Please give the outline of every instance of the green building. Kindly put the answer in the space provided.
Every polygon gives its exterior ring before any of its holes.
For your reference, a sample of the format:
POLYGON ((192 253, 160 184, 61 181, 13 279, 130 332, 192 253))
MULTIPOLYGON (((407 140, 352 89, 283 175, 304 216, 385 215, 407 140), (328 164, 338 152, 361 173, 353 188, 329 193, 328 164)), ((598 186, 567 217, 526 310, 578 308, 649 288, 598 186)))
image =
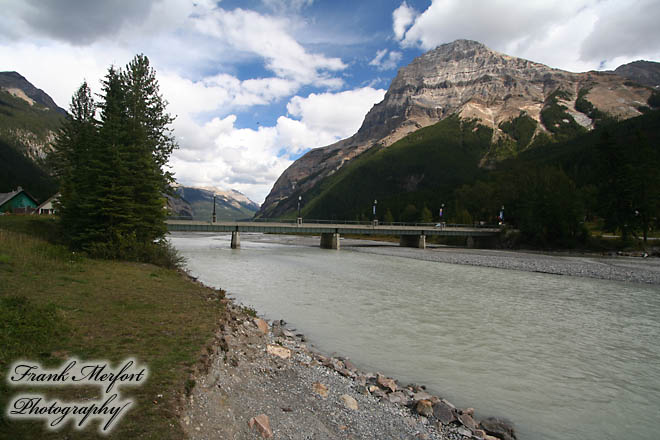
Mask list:
POLYGON ((26 191, 19 186, 16 190, 8 193, 0 193, 0 213, 23 213, 25 214, 33 212, 37 208, 38 204, 36 200, 26 191))

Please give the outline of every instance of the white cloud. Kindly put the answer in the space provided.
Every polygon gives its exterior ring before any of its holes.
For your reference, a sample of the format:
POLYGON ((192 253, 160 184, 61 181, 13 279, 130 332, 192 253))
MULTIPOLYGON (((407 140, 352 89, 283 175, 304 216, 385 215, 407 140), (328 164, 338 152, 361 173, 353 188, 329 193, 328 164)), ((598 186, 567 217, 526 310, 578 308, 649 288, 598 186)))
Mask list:
POLYGON ((381 49, 383 50, 378 50, 376 55, 374 59, 369 62, 369 65, 378 66, 382 65, 381 64, 383 59, 388 52, 388 50, 386 49, 381 49))
POLYGON ((371 107, 382 100, 386 91, 382 89, 374 89, 370 87, 336 93, 311 94, 305 98, 297 96, 291 99, 287 107, 289 114, 299 118, 307 127, 316 132, 323 132, 331 134, 337 140, 347 137, 358 131, 364 117, 371 107))
POLYGON ((314 2, 314 0, 262 0, 263 4, 270 9, 275 12, 281 14, 295 12, 293 13, 299 12, 306 7, 311 6, 314 2))
POLYGON ((418 13, 416 10, 408 6, 405 0, 398 8, 394 10, 392 15, 393 21, 393 31, 397 40, 402 40, 408 28, 414 21, 418 13))
POLYGON ((312 84, 317 86, 334 87, 340 86, 342 82, 341 78, 332 77, 331 73, 346 69, 347 65, 338 58, 329 58, 317 53, 308 53, 286 30, 292 26, 286 19, 262 15, 254 11, 238 9, 231 11, 218 9, 194 20, 196 28, 201 33, 212 36, 220 41, 231 46, 237 50, 255 54, 265 59, 265 66, 279 77, 293 80, 303 84, 312 84))
POLYGON ((403 54, 397 51, 388 51, 387 49, 383 49, 378 51, 375 58, 369 62, 369 65, 376 66, 380 70, 390 70, 395 69, 402 58, 403 54), (385 56, 387 53, 387 57, 385 56))
POLYGON ((571 71, 598 69, 603 60, 606 68, 615 68, 619 64, 641 58, 658 59, 660 52, 660 10, 653 0, 623 1, 617 0, 577 0, 550 2, 543 0, 530 0, 523 2, 515 0, 433 0, 431 5, 417 17, 407 30, 401 23, 407 23, 399 16, 393 18, 394 32, 402 47, 419 47, 425 50, 462 38, 480 41, 493 49, 512 55, 522 57, 571 71))
POLYGON ((15 42, 10 45, 0 44, 0 57, 3 61, 4 67, 18 72, 24 76, 35 86, 42 89, 52 97, 59 106, 67 110, 73 94, 85 79, 94 93, 100 93, 100 81, 105 75, 112 64, 124 65, 133 57, 132 53, 116 47, 99 46, 95 47, 73 47, 66 43, 56 42, 46 46, 23 42, 15 42))
POLYGON ((511 41, 522 38, 535 39, 543 36, 558 19, 567 17, 577 9, 578 0, 574 2, 549 2, 541 0, 532 0, 521 2, 514 0, 492 0, 485 2, 478 0, 434 0, 427 10, 417 17, 401 42, 405 46, 419 45, 425 49, 431 49, 440 44, 452 41, 459 38, 474 39, 498 47, 511 41))
MULTIPOLYGON (((209 185, 238 189, 257 201, 263 201, 276 178, 293 162, 289 157, 311 148, 325 145, 352 134, 375 99, 383 98, 364 89, 339 93, 338 108, 324 108, 318 115, 306 104, 308 100, 329 106, 332 93, 292 98, 302 87, 333 91, 344 86, 344 80, 339 74, 348 67, 341 59, 306 49, 291 34, 305 22, 297 15, 270 16, 242 9, 230 11, 220 9, 215 1, 152 0, 128 9, 135 15, 89 4, 79 9, 74 7, 78 0, 65 0, 70 7, 52 12, 52 26, 39 27, 39 23, 52 8, 46 7, 38 17, 33 14, 36 0, 25 2, 11 2, 0 18, 0 56, 6 69, 18 71, 34 84, 51 95, 60 106, 67 108, 71 96, 83 80, 87 80, 95 93, 100 93, 100 82, 110 65, 122 67, 138 52, 146 53, 157 72, 161 93, 169 101, 168 112, 177 116, 173 126, 180 147, 172 156, 171 164, 178 180, 184 184, 209 185), (286 99, 294 103, 290 114, 280 116, 273 127, 240 128, 237 115, 257 105, 267 105, 286 99), (239 76, 240 65, 262 65, 272 75, 257 67, 256 73, 239 76), (105 21, 96 32, 89 31, 89 25, 105 14, 105 21), (365 99, 369 101, 360 105, 353 101, 365 99), (324 115, 329 119, 325 122, 317 120, 324 115), (346 112, 340 118, 336 112, 346 112), (68 30, 63 24, 72 23, 68 30)), ((270 7, 298 11, 312 4, 312 0, 273 0, 270 7)))
POLYGON ((255 201, 262 203, 278 176, 292 163, 289 155, 297 155, 309 149, 327 145, 352 135, 357 131, 365 115, 373 105, 383 99, 385 90, 366 87, 337 93, 310 94, 306 97, 294 96, 287 105, 289 116, 280 116, 275 126, 256 129, 236 128, 236 115, 213 119, 201 126, 186 116, 176 121, 175 128, 182 148, 174 153, 172 163, 178 182, 188 185, 213 185, 237 189, 255 201))
POLYGON ((610 60, 617 57, 660 53, 660 7, 657 0, 639 0, 632 2, 610 1, 599 5, 601 12, 593 27, 593 31, 589 35, 582 43, 580 53, 582 59, 586 61, 595 60, 610 60))

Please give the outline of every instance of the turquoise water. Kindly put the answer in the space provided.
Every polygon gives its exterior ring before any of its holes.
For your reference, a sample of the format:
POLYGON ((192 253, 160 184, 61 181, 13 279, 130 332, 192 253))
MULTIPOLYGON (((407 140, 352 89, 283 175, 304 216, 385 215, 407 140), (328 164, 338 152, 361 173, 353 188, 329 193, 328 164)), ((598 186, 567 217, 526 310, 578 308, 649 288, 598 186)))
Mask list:
POLYGON ((188 260, 188 269, 203 282, 227 290, 229 295, 272 319, 283 319, 304 333, 321 351, 349 356, 362 370, 382 372, 406 382, 425 384, 430 390, 462 407, 475 407, 478 416, 505 416, 514 422, 522 439, 657 439, 657 425, 660 420, 660 289, 656 286, 440 263, 354 252, 348 250, 332 251, 311 247, 251 241, 249 234, 241 237, 242 250, 230 250, 228 236, 176 235, 170 239, 188 260))

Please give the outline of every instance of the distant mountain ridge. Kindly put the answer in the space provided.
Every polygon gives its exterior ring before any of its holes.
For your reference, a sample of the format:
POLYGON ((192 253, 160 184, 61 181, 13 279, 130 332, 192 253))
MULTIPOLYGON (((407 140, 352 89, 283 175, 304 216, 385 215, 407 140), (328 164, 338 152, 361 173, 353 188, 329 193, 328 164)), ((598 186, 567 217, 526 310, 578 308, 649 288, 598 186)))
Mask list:
POLYGON ((660 63, 642 60, 638 60, 618 67, 618 68, 611 72, 630 80, 656 89, 660 89, 660 63))
POLYGON ((349 138, 328 146, 311 150, 296 161, 279 177, 256 216, 263 217, 278 217, 294 210, 299 196, 305 194, 321 182, 373 147, 387 147, 422 128, 435 124, 454 114, 465 120, 474 120, 491 130, 491 147, 482 153, 480 165, 487 168, 526 149, 557 140, 566 140, 608 121, 638 116, 648 109, 648 101, 653 89, 608 72, 573 73, 552 68, 539 63, 498 53, 475 41, 458 40, 441 46, 418 57, 407 66, 400 69, 382 101, 370 110, 358 132, 349 138))
POLYGON ((51 97, 42 90, 37 88, 17 72, 0 72, 0 138, 40 166, 44 165, 43 161, 52 149, 51 145, 55 139, 56 133, 67 115, 65 110, 57 106, 51 97))
POLYGON ((191 187, 179 185, 174 188, 179 199, 170 200, 169 204, 172 211, 172 215, 176 217, 189 217, 195 220, 206 221, 210 221, 212 217, 213 207, 213 197, 215 194, 216 212, 216 216, 217 220, 234 220, 251 218, 259 209, 259 205, 240 192, 232 189, 225 190, 214 187, 191 187))
POLYGON ((52 98, 42 90, 37 88, 17 72, 0 72, 0 192, 9 191, 21 185, 41 201, 53 195, 57 190, 56 180, 49 176, 45 160, 50 151, 57 132, 67 115, 66 111, 56 105, 52 98))
POLYGON ((39 89, 32 84, 24 77, 17 72, 13 71, 8 71, 4 72, 0 72, 0 89, 6 90, 29 103, 36 103, 55 111, 63 115, 67 114, 66 110, 59 107, 50 96, 41 89, 39 89))

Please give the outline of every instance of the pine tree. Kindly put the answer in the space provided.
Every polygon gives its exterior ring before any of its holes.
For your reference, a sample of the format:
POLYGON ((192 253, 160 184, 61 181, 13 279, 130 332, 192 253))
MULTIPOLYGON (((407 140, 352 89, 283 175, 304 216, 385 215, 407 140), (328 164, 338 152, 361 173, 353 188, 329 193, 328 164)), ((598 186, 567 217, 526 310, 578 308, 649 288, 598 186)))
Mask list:
POLYGON ((169 188, 173 180, 172 175, 164 169, 176 144, 173 135, 168 127, 174 119, 165 110, 167 103, 159 93, 159 89, 154 70, 150 67, 148 57, 138 54, 127 66, 125 71, 121 73, 121 81, 125 92, 128 134, 131 145, 129 151, 133 188, 134 211, 136 216, 135 232, 139 241, 151 241, 163 237, 166 231, 164 222, 166 214, 163 195, 169 188))
POLYGON ((65 124, 56 144, 54 159, 62 185, 61 220, 72 247, 84 249, 99 257, 146 260, 160 244, 154 244, 166 234, 164 195, 174 180, 172 174, 166 170, 168 160, 176 144, 169 125, 174 119, 164 111, 167 104, 160 94, 155 74, 146 56, 138 55, 127 66, 125 72, 110 66, 103 82, 99 120, 94 120, 95 106, 88 85, 84 84, 72 98, 72 119, 65 124))
POLYGON ((88 165, 95 153, 94 148, 98 145, 97 124, 95 117, 95 104, 89 86, 84 82, 75 93, 71 100, 70 109, 71 117, 66 120, 56 140, 53 153, 51 157, 56 175, 60 181, 60 196, 58 202, 58 211, 62 222, 64 235, 72 243, 73 247, 79 247, 84 238, 85 232, 94 220, 89 205, 89 195, 85 189, 92 187, 94 174, 88 165))
POLYGON ((100 105, 100 145, 95 159, 99 161, 97 185, 89 190, 94 194, 94 199, 97 206, 98 229, 90 231, 89 243, 94 245, 99 253, 107 252, 107 256, 114 256, 119 253, 122 246, 130 246, 133 241, 135 215, 132 188, 134 184, 130 166, 129 133, 127 129, 128 120, 126 112, 126 96, 119 72, 111 66, 103 82, 103 99, 100 105), (99 248, 105 248, 104 252, 99 248))
POLYGON ((421 213, 420 220, 421 223, 432 223, 433 219, 432 213, 431 213, 430 209, 426 206, 425 205, 421 213))

